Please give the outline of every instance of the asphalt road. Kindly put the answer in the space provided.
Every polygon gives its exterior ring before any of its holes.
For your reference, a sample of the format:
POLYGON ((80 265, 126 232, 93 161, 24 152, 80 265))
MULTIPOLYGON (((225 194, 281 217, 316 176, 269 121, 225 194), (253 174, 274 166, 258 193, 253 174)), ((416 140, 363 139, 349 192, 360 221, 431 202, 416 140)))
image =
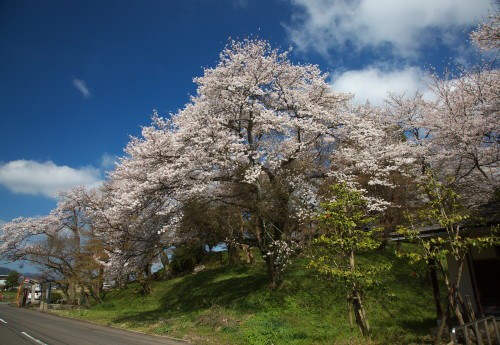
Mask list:
POLYGON ((113 345, 186 345, 186 342, 176 341, 161 337, 151 336, 119 329, 111 328, 77 320, 59 317, 51 314, 44 313, 34 310, 27 310, 23 308, 12 307, 6 304, 0 304, 0 345, 113 345))

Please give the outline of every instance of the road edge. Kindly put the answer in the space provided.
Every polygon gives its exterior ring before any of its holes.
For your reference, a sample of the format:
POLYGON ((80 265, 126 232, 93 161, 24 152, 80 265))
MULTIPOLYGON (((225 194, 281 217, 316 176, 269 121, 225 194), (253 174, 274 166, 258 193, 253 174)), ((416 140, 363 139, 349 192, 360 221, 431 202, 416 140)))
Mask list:
MULTIPOLYGON (((27 307, 29 308, 23 308, 21 309, 52 315, 61 318, 76 320, 86 323, 97 325, 109 328, 121 330, 135 333, 145 335, 161 338, 169 339, 170 340, 182 342, 188 344, 192 344, 190 340, 155 334, 152 334, 139 331, 125 328, 115 327, 111 326, 111 325, 94 322, 90 320, 75 318, 73 317, 60 315, 49 310, 42 310, 35 308, 27 307)), ((8 305, 9 307, 20 308, 17 305, 9 303, 8 305)))

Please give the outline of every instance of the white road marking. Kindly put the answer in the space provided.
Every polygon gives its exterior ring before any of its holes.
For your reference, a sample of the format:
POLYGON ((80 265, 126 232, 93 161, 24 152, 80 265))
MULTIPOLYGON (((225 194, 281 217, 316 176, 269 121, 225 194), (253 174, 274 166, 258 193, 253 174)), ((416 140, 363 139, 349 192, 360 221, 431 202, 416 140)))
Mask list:
POLYGON ((20 332, 24 335, 41 345, 49 345, 31 336, 25 332, 20 332))
POLYGON ((9 323, 5 321, 6 320, 0 319, 0 323, 1 322, 5 324, 9 323))

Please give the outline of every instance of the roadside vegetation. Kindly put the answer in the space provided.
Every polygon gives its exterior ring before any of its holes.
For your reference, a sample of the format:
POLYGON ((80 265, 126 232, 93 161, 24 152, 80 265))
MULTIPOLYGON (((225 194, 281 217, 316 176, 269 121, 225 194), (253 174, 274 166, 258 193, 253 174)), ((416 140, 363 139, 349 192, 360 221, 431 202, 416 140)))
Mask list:
POLYGON ((383 285, 374 287, 366 300, 366 308, 373 332, 372 337, 368 339, 362 336, 357 329, 350 330, 345 295, 342 287, 318 277, 314 271, 305 268, 308 258, 297 258, 286 270, 287 278, 279 289, 273 291, 269 290, 263 260, 258 258, 255 264, 220 265, 215 259, 205 264, 207 268, 203 271, 164 281, 153 282, 151 295, 142 295, 140 284, 130 284, 126 289, 113 289, 106 294, 103 303, 90 309, 53 311, 60 315, 87 320, 106 325, 190 340, 197 344, 417 344, 432 343, 431 328, 436 326, 436 313, 434 307, 431 287, 426 272, 403 258, 396 258, 393 246, 384 250, 362 255, 359 260, 360 265, 394 261, 394 265, 383 276, 383 285))
POLYGON ((2 300, 1 298, 0 302, 10 302, 15 301, 16 296, 17 292, 13 291, 1 291, 0 293, 2 296, 2 300))

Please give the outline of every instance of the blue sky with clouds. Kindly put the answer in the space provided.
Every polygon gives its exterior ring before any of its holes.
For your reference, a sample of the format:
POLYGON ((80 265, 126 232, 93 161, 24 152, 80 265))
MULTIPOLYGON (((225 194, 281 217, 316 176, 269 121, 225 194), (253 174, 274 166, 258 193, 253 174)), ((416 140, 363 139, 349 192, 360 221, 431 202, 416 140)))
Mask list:
POLYGON ((55 205, 56 190, 81 184, 96 185, 112 167, 116 156, 121 155, 130 135, 139 135, 141 126, 149 124, 151 111, 156 108, 163 115, 181 108, 196 89, 191 79, 202 74, 202 67, 214 66, 228 38, 255 36, 269 40, 274 46, 293 47, 292 60, 319 64, 322 70, 331 72, 331 86, 340 91, 356 92, 356 102, 380 103, 388 90, 410 93, 426 89, 422 77, 430 65, 439 68, 449 61, 464 63, 474 57, 474 50, 467 43, 467 34, 492 8, 489 0, 421 0, 412 2, 396 0, 267 0, 97 1, 20 0, 0 2, 0 222, 23 216, 35 216, 48 213, 55 205))

